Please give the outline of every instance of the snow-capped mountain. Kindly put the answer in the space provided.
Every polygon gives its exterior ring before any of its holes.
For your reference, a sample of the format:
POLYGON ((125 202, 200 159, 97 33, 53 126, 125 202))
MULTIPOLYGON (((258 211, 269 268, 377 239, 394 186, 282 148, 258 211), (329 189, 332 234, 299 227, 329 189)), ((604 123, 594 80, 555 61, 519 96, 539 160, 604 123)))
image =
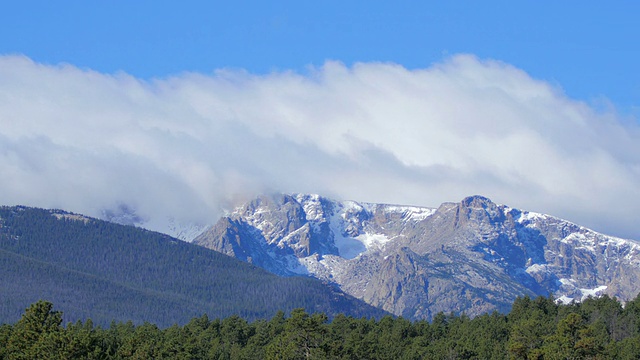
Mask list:
POLYGON ((99 219, 119 224, 134 226, 166 234, 175 238, 188 242, 190 242, 204 231, 212 225, 208 224, 185 223, 177 221, 173 218, 169 217, 162 219, 147 219, 139 216, 133 208, 122 204, 114 209, 109 209, 103 210, 99 219))
POLYGON ((493 310, 506 311, 517 295, 553 295, 561 301, 580 300, 586 296, 606 293, 624 301, 634 297, 640 290, 640 245, 633 241, 607 236, 555 217, 498 205, 481 196, 468 197, 459 203, 445 203, 436 208, 361 203, 350 201, 335 201, 315 195, 277 195, 260 197, 238 208, 195 239, 194 243, 231 255, 281 275, 309 275, 335 284, 348 293, 395 314, 415 319, 429 319, 438 312, 465 312, 471 316, 493 310))

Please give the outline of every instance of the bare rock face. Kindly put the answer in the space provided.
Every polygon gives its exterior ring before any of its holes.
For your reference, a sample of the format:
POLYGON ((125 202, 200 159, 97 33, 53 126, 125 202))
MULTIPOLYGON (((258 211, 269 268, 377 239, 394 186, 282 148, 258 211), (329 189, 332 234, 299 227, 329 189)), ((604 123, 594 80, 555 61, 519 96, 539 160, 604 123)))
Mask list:
POLYGON ((457 203, 445 203, 436 209, 420 207, 333 201, 316 195, 276 195, 260 197, 239 208, 195 239, 195 243, 253 263, 279 275, 308 275, 336 284, 344 291, 384 310, 413 319, 430 319, 438 312, 463 312, 471 316, 494 310, 506 311, 517 296, 555 295, 559 301, 578 301, 587 296, 605 293, 625 301, 635 297, 640 289, 640 247, 636 242, 607 236, 551 216, 509 208, 479 196, 468 197, 457 203))

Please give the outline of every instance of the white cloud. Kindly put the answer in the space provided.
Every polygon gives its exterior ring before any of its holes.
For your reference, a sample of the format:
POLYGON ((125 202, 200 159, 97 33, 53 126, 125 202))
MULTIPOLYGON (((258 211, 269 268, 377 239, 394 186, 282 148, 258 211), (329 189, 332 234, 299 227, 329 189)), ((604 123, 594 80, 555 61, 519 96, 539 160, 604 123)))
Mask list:
POLYGON ((457 201, 468 195, 481 194, 511 206, 553 214, 612 234, 640 239, 637 215, 640 211, 640 129, 635 122, 566 97, 561 90, 505 63, 458 55, 425 69, 409 70, 394 64, 364 63, 348 68, 334 61, 304 73, 281 72, 258 76, 235 70, 221 70, 211 75, 187 73, 164 79, 145 81, 123 74, 103 74, 66 65, 56 66, 41 65, 19 55, 0 58, 0 203, 54 207, 99 216, 102 210, 126 203, 148 218, 174 217, 184 221, 212 221, 235 201, 264 191, 315 192, 354 200, 436 206, 445 201, 457 201))

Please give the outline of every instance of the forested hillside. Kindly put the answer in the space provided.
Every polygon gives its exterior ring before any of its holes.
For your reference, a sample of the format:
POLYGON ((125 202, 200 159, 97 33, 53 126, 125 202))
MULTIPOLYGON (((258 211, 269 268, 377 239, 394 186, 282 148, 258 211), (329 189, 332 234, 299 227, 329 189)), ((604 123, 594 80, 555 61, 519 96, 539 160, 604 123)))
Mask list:
POLYGON ((164 327, 174 324, 184 324, 194 317, 205 313, 212 317, 227 317, 235 314, 247 319, 269 318, 279 310, 288 311, 301 307, 311 311, 321 311, 331 315, 345 313, 357 316, 383 317, 383 312, 316 280, 308 278, 280 278, 263 270, 208 249, 182 242, 165 235, 128 226, 119 225, 64 212, 22 207, 1 207, 0 215, 0 322, 13 322, 18 320, 25 307, 40 299, 48 299, 64 312, 64 322, 91 319, 94 323, 106 325, 113 321, 131 321, 136 324, 148 321, 164 327))
POLYGON ((41 301, 30 306, 18 322, 0 326, 0 359, 280 359, 538 359, 640 359, 640 297, 622 307, 618 301, 605 296, 601 298, 590 298, 580 304, 558 305, 553 298, 517 298, 509 315, 503 315, 496 312, 475 317, 437 314, 432 322, 423 321, 411 322, 402 318, 385 317, 378 320, 338 315, 329 323, 326 315, 320 313, 310 314, 298 308, 287 317, 281 311, 270 319, 250 322, 236 316, 218 319, 202 316, 194 318, 184 326, 175 325, 164 329, 150 323, 135 326, 131 323, 114 323, 106 328, 95 327, 91 321, 72 323, 62 326, 62 316, 49 302, 41 301))

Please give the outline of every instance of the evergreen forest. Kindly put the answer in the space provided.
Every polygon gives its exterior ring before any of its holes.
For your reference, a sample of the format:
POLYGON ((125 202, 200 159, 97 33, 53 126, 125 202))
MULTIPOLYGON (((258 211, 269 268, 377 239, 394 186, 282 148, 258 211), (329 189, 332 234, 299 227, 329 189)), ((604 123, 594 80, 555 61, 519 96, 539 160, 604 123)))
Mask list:
POLYGON ((248 321, 235 315, 221 319, 211 319, 205 315, 191 319, 187 324, 161 328, 151 323, 113 322, 107 327, 95 326, 91 320, 62 324, 63 316, 49 301, 39 301, 31 305, 17 323, 0 325, 0 359, 636 359, 640 358, 640 296, 622 306, 616 299, 605 296, 567 305, 557 304, 552 297, 517 298, 508 316, 496 312, 472 318, 462 315, 440 313, 431 321, 412 321, 385 315, 380 320, 338 315, 331 320, 323 313, 309 314, 302 309, 294 309, 288 316, 282 311, 267 320, 248 321))
POLYGON ((209 249, 181 241, 162 234, 130 226, 119 225, 58 210, 48 210, 25 207, 0 207, 0 323, 13 323, 19 319, 26 306, 41 299, 48 299, 64 312, 66 322, 85 321, 90 317, 96 325, 108 326, 112 320, 141 324, 147 321, 164 328, 175 323, 185 324, 192 318, 206 313, 213 317, 223 318, 236 314, 250 321, 259 318, 269 318, 281 310, 287 313, 296 308, 303 308, 310 312, 323 312, 330 316, 341 313, 359 317, 383 317, 386 313, 342 292, 330 285, 309 277, 282 278, 257 267, 209 249))

